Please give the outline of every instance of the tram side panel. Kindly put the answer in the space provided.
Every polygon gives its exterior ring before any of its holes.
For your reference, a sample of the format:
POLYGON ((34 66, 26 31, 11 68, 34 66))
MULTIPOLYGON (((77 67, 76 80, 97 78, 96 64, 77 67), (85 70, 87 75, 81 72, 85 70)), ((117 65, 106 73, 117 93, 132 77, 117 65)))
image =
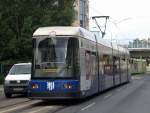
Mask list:
POLYGON ((94 43, 91 42, 85 39, 82 39, 82 44, 80 50, 80 63, 81 71, 80 82, 80 86, 81 96, 84 97, 92 95, 96 93, 98 93, 98 74, 97 65, 96 52, 96 48, 94 44, 94 43))
POLYGON ((103 62, 104 64, 103 57, 103 52, 101 51, 99 51, 99 61, 98 59, 99 63, 99 71, 98 69, 99 73, 99 78, 98 76, 99 80, 98 85, 99 89, 99 93, 100 92, 104 91, 105 87, 105 81, 104 70, 104 66, 103 62))
POLYGON ((121 74, 121 83, 123 83, 127 82, 127 74, 128 76, 127 71, 127 63, 125 58, 121 58, 120 62, 121 74))
POLYGON ((128 63, 128 58, 126 56, 125 60, 126 64, 126 82, 130 81, 129 80, 129 76, 128 67, 129 66, 128 63))
POLYGON ((121 83, 120 80, 120 60, 119 62, 120 58, 118 57, 113 57, 113 66, 114 80, 114 85, 119 85, 121 83))
POLYGON ((127 62, 127 70, 128 74, 127 79, 129 83, 131 80, 131 74, 130 69, 131 71, 130 61, 128 57, 127 62))
POLYGON ((114 86, 113 72, 113 69, 112 60, 111 56, 106 56, 108 57, 107 60, 105 59, 104 69, 105 83, 105 89, 106 89, 110 88, 114 86))
POLYGON ((103 80, 104 84, 104 90, 108 89, 109 88, 113 87, 114 83, 113 82, 113 70, 112 55, 112 49, 108 47, 104 46, 102 48, 98 48, 101 50, 99 51, 103 51, 102 62, 102 66, 103 74, 102 78, 104 75, 104 82, 103 80))

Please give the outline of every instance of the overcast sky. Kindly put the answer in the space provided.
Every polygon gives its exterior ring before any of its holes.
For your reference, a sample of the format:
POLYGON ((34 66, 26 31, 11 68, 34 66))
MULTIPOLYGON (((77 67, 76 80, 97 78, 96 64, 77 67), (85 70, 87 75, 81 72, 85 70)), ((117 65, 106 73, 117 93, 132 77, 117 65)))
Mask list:
MULTIPOLYGON (((136 39, 134 38, 139 38, 141 39, 150 37, 150 1, 148 0, 89 0, 90 5, 89 7, 90 13, 90 17, 95 16, 110 16, 110 18, 107 25, 107 32, 106 30, 107 35, 106 35, 105 39, 109 40, 111 38, 116 40, 120 43, 127 43, 131 40, 136 39)), ((91 28, 94 29, 92 27, 96 26, 94 22, 90 19, 91 20, 90 25, 91 28)), ((100 24, 100 26, 102 26, 104 25, 104 21, 102 20, 98 20, 100 24)))

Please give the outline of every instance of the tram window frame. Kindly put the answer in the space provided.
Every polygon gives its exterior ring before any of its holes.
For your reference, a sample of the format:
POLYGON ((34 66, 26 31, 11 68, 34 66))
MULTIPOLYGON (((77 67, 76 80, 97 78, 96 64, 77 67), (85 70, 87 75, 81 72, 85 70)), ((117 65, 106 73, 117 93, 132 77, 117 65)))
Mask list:
MULTIPOLYGON (((76 75, 77 75, 77 74, 73 74, 72 76, 68 77, 64 76, 66 77, 62 76, 64 77, 57 77, 59 76, 55 77, 53 77, 47 76, 49 77, 43 76, 35 76, 35 72, 36 66, 33 66, 32 69, 32 74, 31 78, 36 79, 72 79, 76 78, 74 79, 78 78, 78 77, 80 73, 80 67, 78 67, 79 69, 78 68, 78 76, 74 76, 76 75)), ((76 39, 78 44, 76 46, 78 50, 78 54, 78 60, 80 60, 79 53, 80 48, 79 45, 79 39, 75 37, 66 37, 69 38, 68 41, 69 43, 69 39, 76 39)), ((34 37, 33 42, 33 49, 34 47, 33 52, 33 56, 34 60, 33 58, 33 63, 34 65, 36 61, 35 58, 35 49, 34 51, 35 47, 36 43, 35 45, 36 41, 36 40, 34 37)), ((76 57, 77 55, 73 55, 73 57, 74 58, 70 60, 73 60, 74 59, 75 62, 76 60, 74 57, 76 57)), ((78 62, 78 66, 80 66, 79 61, 78 62)), ((71 45, 71 47, 73 43, 75 45, 73 41, 71 45)), ((68 43, 67 45, 67 50, 68 48, 68 43)), ((67 54, 66 56, 66 61, 67 59, 67 54)), ((72 73, 77 73, 75 72, 74 72, 72 73)), ((45 39, 47 39, 46 37, 45 39)))
MULTIPOLYGON (((71 52, 73 52, 73 57, 72 55, 73 58, 71 59, 71 63, 73 59, 73 66, 74 70, 71 70, 74 72, 72 72, 75 77, 78 77, 80 73, 80 65, 79 60, 80 62, 80 56, 79 58, 80 54, 79 56, 80 49, 79 44, 79 40, 77 40, 77 38, 72 38, 74 37, 70 38, 71 39, 76 39, 77 42, 76 44, 77 46, 76 47, 78 46, 78 48, 73 48, 74 49, 78 49, 77 52, 76 56, 75 53, 76 52, 72 50, 71 52)), ((75 42, 76 41, 72 41, 74 43, 69 45, 72 46, 75 42)), ((67 57, 68 55, 67 56, 66 54, 66 59, 68 62, 67 57)), ((68 49, 69 48, 67 44, 67 49, 68 49)), ((69 50, 67 50, 67 55, 68 53, 68 51, 69 50)), ((69 40, 68 41, 69 43, 69 40)))

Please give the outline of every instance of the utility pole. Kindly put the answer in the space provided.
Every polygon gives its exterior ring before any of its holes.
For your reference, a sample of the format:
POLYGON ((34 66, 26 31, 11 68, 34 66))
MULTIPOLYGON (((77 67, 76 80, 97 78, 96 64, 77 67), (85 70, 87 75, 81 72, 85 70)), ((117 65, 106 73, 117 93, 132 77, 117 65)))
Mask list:
POLYGON ((102 39, 104 37, 106 30, 107 21, 109 18, 109 16, 93 16, 92 18, 95 22, 99 29, 102 35, 102 39), (105 23, 104 30, 102 30, 97 21, 96 18, 105 18, 105 23))

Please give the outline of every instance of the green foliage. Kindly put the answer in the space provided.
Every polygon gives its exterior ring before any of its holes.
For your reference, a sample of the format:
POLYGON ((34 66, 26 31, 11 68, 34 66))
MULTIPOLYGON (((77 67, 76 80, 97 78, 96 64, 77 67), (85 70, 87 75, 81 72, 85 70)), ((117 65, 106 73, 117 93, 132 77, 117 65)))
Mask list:
POLYGON ((49 26, 66 26, 71 25, 74 19, 74 8, 73 3, 74 5, 74 0, 0 0, 0 62, 7 63, 14 63, 18 61, 28 61, 31 59, 32 55, 32 34, 38 27, 49 26))

